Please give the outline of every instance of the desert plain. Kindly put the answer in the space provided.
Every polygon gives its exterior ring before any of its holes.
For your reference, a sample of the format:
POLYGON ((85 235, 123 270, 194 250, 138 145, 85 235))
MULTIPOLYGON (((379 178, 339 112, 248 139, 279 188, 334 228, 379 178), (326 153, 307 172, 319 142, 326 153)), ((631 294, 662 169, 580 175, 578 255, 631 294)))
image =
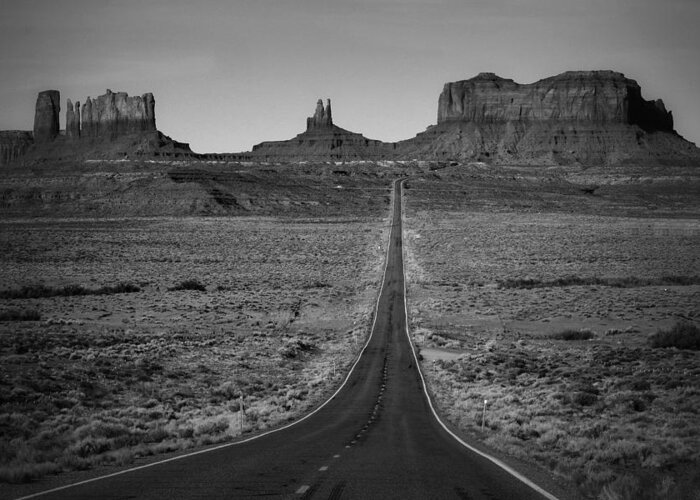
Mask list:
POLYGON ((0 225, 0 330, 0 481, 0 492, 22 492, 59 472, 140 463, 150 456, 204 447, 279 426, 309 412, 338 387, 369 333, 381 280, 389 228, 391 179, 404 177, 404 240, 410 332, 420 354, 429 390, 440 413, 467 439, 507 459, 527 463, 589 498, 693 498, 700 485, 700 355, 697 350, 657 347, 649 340, 658 332, 700 321, 700 182, 695 170, 666 168, 651 179, 628 164, 623 170, 574 168, 498 167, 476 163, 361 163, 308 165, 110 164, 106 162, 53 169, 40 196, 34 195, 36 178, 18 171, 7 179, 0 225))
MULTIPOLYGON (((488 175, 474 166, 407 181, 404 235, 409 312, 413 337, 421 351, 426 377, 438 406, 454 426, 491 448, 536 463, 574 483, 580 495, 596 498, 695 498, 700 484, 697 466, 700 450, 700 360, 697 350, 655 347, 651 340, 657 332, 700 322, 700 223, 692 197, 673 214, 683 190, 661 201, 665 180, 611 185, 597 194, 556 181, 533 186, 533 171, 514 168, 489 169, 488 175)), ((599 181, 593 172, 580 172, 588 178, 584 186, 599 181)))

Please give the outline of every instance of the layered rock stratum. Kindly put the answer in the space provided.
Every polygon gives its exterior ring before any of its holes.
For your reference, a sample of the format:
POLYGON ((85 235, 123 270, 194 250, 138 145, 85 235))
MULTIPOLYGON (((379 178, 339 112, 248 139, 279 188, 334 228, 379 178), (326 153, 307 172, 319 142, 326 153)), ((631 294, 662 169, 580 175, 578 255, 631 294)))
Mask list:
POLYGON ((700 163, 700 150, 674 132, 672 115, 661 100, 646 101, 637 82, 615 71, 571 71, 530 84, 520 84, 491 73, 482 73, 471 79, 445 84, 438 100, 437 123, 411 139, 394 143, 371 140, 333 125, 329 100, 326 107, 319 99, 314 115, 307 119, 307 131, 290 140, 261 143, 253 148, 252 157, 264 160, 412 160, 440 160, 481 161, 498 164, 613 164, 627 161, 650 162, 668 161, 700 163))
POLYGON ((152 93, 147 93, 140 96, 129 97, 125 92, 113 92, 108 88, 106 93, 93 99, 88 96, 82 108, 80 136, 87 138, 101 138, 114 139, 121 136, 156 131, 155 110, 155 101, 152 93))
POLYGON ((59 134, 60 92, 56 90, 47 90, 39 93, 37 99, 35 107, 34 132, 34 141, 38 144, 43 144, 53 141, 59 134))
POLYGON ((269 141, 255 145, 249 154, 251 159, 256 159, 262 161, 306 161, 311 160, 320 161, 355 160, 382 158, 390 156, 394 145, 380 141, 369 139, 360 134, 346 130, 333 124, 330 98, 324 108, 323 101, 319 99, 313 116, 307 118, 307 127, 306 131, 289 140, 283 141, 269 141))
POLYGON ((31 162, 48 160, 87 159, 110 159, 134 156, 162 154, 176 156, 193 154, 188 144, 175 141, 157 130, 155 116, 155 100, 152 93, 131 97, 125 92, 113 92, 108 89, 104 95, 86 99, 82 108, 79 101, 73 103, 69 98, 66 103, 66 127, 63 134, 59 127, 60 91, 48 90, 39 93, 36 103, 34 131, 0 131, 0 165, 23 159, 31 162))
POLYGON ((134 155, 150 155, 231 161, 284 161, 433 160, 477 161, 505 165, 604 165, 628 162, 700 164, 700 150, 674 131, 672 115, 661 100, 646 101, 637 82, 615 71, 570 71, 529 84, 520 84, 492 73, 480 73, 474 78, 445 84, 438 99, 437 122, 413 138, 394 143, 370 139, 334 125, 330 100, 317 102, 314 114, 307 118, 305 131, 286 141, 268 141, 255 145, 251 151, 239 153, 194 154, 187 144, 174 141, 156 130, 155 101, 151 93, 130 97, 127 93, 108 90, 101 96, 86 99, 83 103, 66 101, 66 133, 61 135, 57 125, 61 94, 54 90, 39 93, 36 106, 33 147, 26 147, 27 135, 18 141, 12 134, 0 136, 4 162, 17 160, 26 151, 30 159, 79 157, 110 158, 134 155))
POLYGON ((437 123, 461 121, 480 123, 523 122, 551 122, 555 121, 637 125, 647 131, 673 131, 673 119, 661 100, 647 101, 641 97, 641 90, 636 81, 627 78, 621 73, 610 71, 571 71, 530 84, 519 84, 510 79, 501 78, 493 73, 482 73, 471 79, 445 84, 438 101, 437 123))
POLYGON ((530 84, 519 84, 491 73, 482 73, 471 79, 445 84, 438 100, 437 124, 412 139, 399 143, 398 148, 406 156, 485 160, 499 164, 520 163, 530 164, 613 163, 630 160, 641 161, 665 159, 680 161, 700 159, 698 149, 673 131, 673 117, 661 100, 649 101, 643 99, 640 86, 620 73, 611 71, 571 71, 530 84))

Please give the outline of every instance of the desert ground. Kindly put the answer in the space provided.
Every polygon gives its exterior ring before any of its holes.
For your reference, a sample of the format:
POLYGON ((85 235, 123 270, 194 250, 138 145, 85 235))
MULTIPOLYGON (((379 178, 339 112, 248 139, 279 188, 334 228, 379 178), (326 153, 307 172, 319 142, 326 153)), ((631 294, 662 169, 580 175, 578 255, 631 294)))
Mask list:
POLYGON ((498 167, 477 163, 223 164, 88 162, 9 170, 3 180, 0 202, 0 458, 0 490, 56 472, 139 462, 149 456, 231 440, 287 422, 311 410, 338 385, 369 332, 386 249, 391 179, 404 178, 404 241, 410 328, 439 411, 467 438, 501 454, 536 465, 591 499, 690 498, 700 489, 700 358, 697 350, 654 347, 650 340, 656 332, 700 322, 700 175, 688 167, 498 167))
POLYGON ((650 339, 657 331, 700 322, 700 224, 691 199, 682 206, 687 213, 674 216, 668 204, 648 210, 649 196, 639 197, 617 185, 615 195, 597 197, 556 184, 518 191, 517 169, 504 169, 483 177, 474 169, 471 176, 445 171, 442 176, 407 180, 404 233, 409 311, 413 337, 421 353, 429 385, 441 411, 459 429, 496 450, 537 463, 575 484, 583 495, 594 498, 696 498, 700 482, 700 353, 696 350, 651 347, 650 339))
MULTIPOLYGON (((336 198, 337 203, 348 203, 348 216, 319 213, 307 210, 282 218, 251 214, 247 216, 67 217, 5 217, 0 224, 1 271, 0 400, 0 479, 5 482, 26 482, 53 472, 90 468, 99 464, 128 464, 145 456, 220 442, 284 423, 311 410, 341 381, 369 333, 386 251, 389 183, 374 185, 379 202, 350 210, 360 197, 336 198)), ((328 196, 339 196, 336 181, 328 196)))

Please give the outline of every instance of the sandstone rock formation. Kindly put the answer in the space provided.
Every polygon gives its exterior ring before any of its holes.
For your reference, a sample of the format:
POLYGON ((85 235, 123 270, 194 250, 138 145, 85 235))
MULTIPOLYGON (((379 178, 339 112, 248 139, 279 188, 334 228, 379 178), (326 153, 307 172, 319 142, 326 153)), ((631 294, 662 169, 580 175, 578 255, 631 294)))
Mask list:
POLYGON ((641 90, 636 81, 627 78, 621 73, 610 71, 572 71, 541 80, 532 84, 521 85, 509 79, 501 78, 492 73, 482 73, 469 80, 445 84, 438 103, 438 123, 457 121, 480 123, 530 122, 555 121, 637 125, 647 131, 673 131, 673 121, 671 113, 667 112, 662 101, 648 102, 641 97, 641 90))
POLYGON ((127 93, 121 92, 114 93, 108 89, 105 94, 93 99, 88 97, 82 109, 82 120, 80 136, 86 138, 100 138, 113 139, 125 135, 156 131, 155 114, 155 101, 153 95, 149 93, 139 96, 129 97, 127 93))
POLYGON ((331 107, 330 99, 327 99, 327 106, 324 108, 322 99, 318 99, 316 109, 314 116, 307 118, 307 131, 323 129, 329 129, 333 127, 331 107))
POLYGON ((313 116, 307 119, 307 130, 294 138, 286 141, 269 141, 255 145, 250 153, 251 158, 263 161, 305 161, 309 160, 322 161, 379 159, 385 158, 393 152, 393 145, 379 141, 368 139, 361 135, 341 128, 333 124, 330 98, 324 108, 323 101, 319 99, 313 116))
POLYGON ((81 128, 80 117, 80 102, 78 101, 76 102, 74 107, 70 99, 67 100, 66 121, 66 136, 71 138, 76 139, 80 137, 81 128))
POLYGON ((700 156, 697 148, 673 131, 673 118, 661 101, 647 101, 642 98, 639 84, 621 74, 611 71, 574 71, 544 79, 532 84, 522 85, 489 73, 482 73, 471 79, 445 84, 438 101, 438 123, 412 139, 396 144, 400 157, 447 158, 521 164, 606 164, 627 161, 697 161, 700 156))
POLYGON ((59 129, 60 93, 55 90, 40 92, 36 103, 34 133, 28 132, 7 131, 0 134, 0 164, 6 164, 22 156, 29 162, 42 162, 48 160, 105 159, 148 156, 195 157, 188 144, 173 140, 156 129, 155 114, 155 100, 151 93, 130 98, 126 93, 107 90, 106 94, 93 99, 88 98, 82 108, 79 101, 74 103, 69 99, 66 103, 66 129, 63 135, 59 129))
POLYGON ((34 147, 30 149, 31 133, 13 133, 2 136, 2 162, 11 161, 26 151, 36 159, 88 157, 110 158, 147 155, 232 161, 298 161, 391 160, 473 160, 504 164, 611 164, 623 162, 690 162, 700 165, 700 150, 673 131, 673 117, 661 100, 648 101, 643 98, 638 83, 614 71, 571 71, 530 84, 519 84, 491 73, 482 73, 471 79, 445 84, 438 100, 438 122, 413 138, 395 143, 384 143, 338 127, 333 122, 330 100, 318 100, 313 116, 307 118, 306 131, 287 141, 270 141, 256 144, 250 152, 210 155, 193 153, 187 144, 174 141, 156 129, 154 97, 151 93, 130 97, 125 93, 108 90, 104 95, 86 100, 83 105, 67 101, 65 138, 59 132, 60 93, 54 90, 41 92, 37 98, 34 131, 34 147))
POLYGON ((28 131, 0 131, 0 166, 5 165, 21 157, 30 147, 33 143, 33 139, 32 132, 28 131))
POLYGON ((39 93, 37 99, 35 109, 34 132, 34 140, 37 144, 41 144, 51 142, 59 133, 60 92, 56 90, 47 90, 39 93))

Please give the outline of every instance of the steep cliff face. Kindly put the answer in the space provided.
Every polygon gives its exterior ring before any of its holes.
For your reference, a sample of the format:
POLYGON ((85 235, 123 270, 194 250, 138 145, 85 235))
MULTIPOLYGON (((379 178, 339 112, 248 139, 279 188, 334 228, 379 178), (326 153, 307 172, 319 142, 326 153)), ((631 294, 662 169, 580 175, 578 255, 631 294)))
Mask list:
POLYGON ((151 93, 130 97, 126 92, 119 92, 115 93, 108 89, 105 94, 93 99, 88 97, 82 109, 80 136, 84 138, 100 138, 113 139, 125 135, 156 131, 155 114, 155 100, 151 93))
POLYGON ((176 157, 193 155, 189 145, 173 140, 156 129, 155 114, 155 100, 151 93, 133 97, 124 92, 115 93, 108 89, 104 95, 94 98, 88 97, 83 106, 68 99, 66 103, 66 129, 63 135, 59 129, 60 93, 54 89, 38 94, 35 113, 34 134, 7 132, 0 136, 3 157, 0 161, 4 164, 23 155, 28 162, 42 162, 46 160, 63 160, 87 158, 100 159, 166 155, 176 157))
POLYGON ((568 72, 527 85, 522 85, 491 73, 482 73, 472 79, 445 84, 438 101, 438 123, 412 139, 398 143, 397 150, 404 157, 472 159, 505 164, 607 164, 628 161, 700 161, 700 150, 673 131, 673 117, 661 101, 644 101, 639 84, 620 73, 609 71, 577 71, 568 72))
POLYGON ((623 74, 610 71, 577 71, 565 73, 523 86, 509 79, 501 78, 492 73, 482 73, 473 79, 445 84, 438 103, 438 124, 445 122, 462 121, 484 124, 508 122, 585 122, 597 124, 620 124, 637 125, 647 131, 673 131, 673 121, 671 113, 666 110, 661 100, 653 102, 643 100, 640 88, 636 81, 626 78, 623 74))
POLYGON ((327 99, 327 104, 325 108, 321 99, 318 99, 316 109, 314 115, 311 117, 307 118, 307 131, 329 129, 333 127, 331 104, 330 99, 327 99))
POLYGON ((34 139, 37 144, 43 144, 53 141, 59 133, 60 92, 56 90, 47 90, 39 93, 37 99, 35 109, 34 132, 34 139))
POLYGON ((66 121, 66 136, 77 140, 80 136, 81 129, 80 114, 80 101, 76 102, 74 106, 70 99, 67 100, 66 121))
POLYGON ((5 165, 15 160, 23 155, 30 147, 33 143, 33 134, 29 131, 0 131, 0 166, 5 165))

